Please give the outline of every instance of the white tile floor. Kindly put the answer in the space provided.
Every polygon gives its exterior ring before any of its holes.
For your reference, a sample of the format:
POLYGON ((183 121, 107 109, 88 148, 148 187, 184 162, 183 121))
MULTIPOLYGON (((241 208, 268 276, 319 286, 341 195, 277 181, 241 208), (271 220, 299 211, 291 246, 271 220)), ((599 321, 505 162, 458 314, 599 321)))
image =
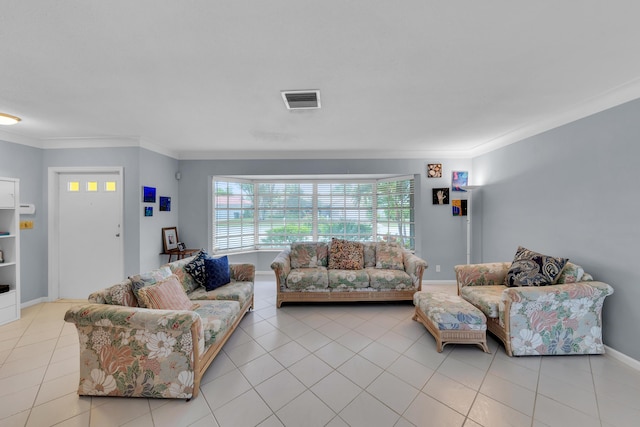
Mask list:
MULTIPOLYGON (((367 426, 464 426, 468 427, 525 426, 640 426, 640 373, 608 356, 583 356, 508 358, 495 340, 490 339, 491 355, 473 346, 446 346, 443 353, 436 353, 434 340, 419 323, 412 321, 412 304, 326 304, 288 305, 275 309, 275 285, 271 275, 258 276, 255 291, 255 310, 247 315, 204 376, 199 397, 191 401, 78 397, 76 393, 78 377, 78 344, 75 328, 61 319, 72 302, 56 302, 36 305, 22 310, 22 320, 0 327, 0 426, 235 426, 367 426)), ((455 291, 444 285, 437 288, 455 291)))

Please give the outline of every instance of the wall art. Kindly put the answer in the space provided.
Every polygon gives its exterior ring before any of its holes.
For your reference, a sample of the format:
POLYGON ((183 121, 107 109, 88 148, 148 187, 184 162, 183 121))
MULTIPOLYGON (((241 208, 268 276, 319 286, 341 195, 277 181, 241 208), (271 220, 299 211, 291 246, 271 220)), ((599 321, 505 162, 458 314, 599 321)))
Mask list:
POLYGON ((442 164, 440 163, 433 163, 427 165, 427 178, 438 178, 442 177, 442 164))
POLYGON ((452 203, 452 215, 455 216, 467 216, 467 200, 462 199, 464 200, 452 200, 451 205, 452 203))
POLYGON ((160 196, 159 199, 159 210, 162 211, 171 211, 171 198, 169 197, 160 196))
POLYGON ((449 188, 433 188, 432 191, 432 203, 435 205, 448 205, 449 203, 449 188))
POLYGON ((153 216, 153 207, 149 206, 145 206, 144 209, 144 215, 145 217, 149 217, 153 216))
POLYGON ((143 202, 146 203, 155 203, 156 201, 156 189, 155 187, 151 187, 143 186, 143 202))
POLYGON ((452 190, 455 191, 467 191, 461 188, 468 185, 468 171, 452 171, 452 190))

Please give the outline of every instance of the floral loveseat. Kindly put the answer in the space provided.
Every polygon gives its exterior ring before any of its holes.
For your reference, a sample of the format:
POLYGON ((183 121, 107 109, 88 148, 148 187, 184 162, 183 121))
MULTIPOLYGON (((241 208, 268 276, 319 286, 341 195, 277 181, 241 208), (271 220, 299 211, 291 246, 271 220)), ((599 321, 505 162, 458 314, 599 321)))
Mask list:
POLYGON ((510 287, 506 286, 506 279, 512 266, 510 262, 454 266, 459 295, 483 311, 487 318, 487 329, 504 342, 506 353, 510 356, 540 355, 593 354, 605 353, 602 339, 602 322, 601 313, 605 297, 613 293, 612 287, 607 284, 596 281, 577 264, 567 263, 560 274, 555 285, 543 286, 522 286, 510 287))
POLYGON ((355 301, 412 300, 415 292, 421 290, 422 275, 427 267, 426 262, 406 249, 394 243, 380 242, 354 242, 334 238, 331 242, 297 242, 277 255, 271 266, 275 273, 277 284, 277 308, 284 302, 355 301))
POLYGON ((255 267, 250 264, 229 264, 230 283, 209 292, 199 285, 185 268, 196 257, 192 257, 170 263, 154 271, 133 277, 90 295, 88 303, 72 307, 65 315, 65 320, 76 325, 80 341, 80 378, 78 391, 79 395, 173 398, 189 399, 197 396, 201 377, 245 315, 253 306, 255 267), (181 290, 193 304, 190 309, 172 310, 139 307, 133 290, 140 279, 149 286, 174 280, 183 286, 181 290))

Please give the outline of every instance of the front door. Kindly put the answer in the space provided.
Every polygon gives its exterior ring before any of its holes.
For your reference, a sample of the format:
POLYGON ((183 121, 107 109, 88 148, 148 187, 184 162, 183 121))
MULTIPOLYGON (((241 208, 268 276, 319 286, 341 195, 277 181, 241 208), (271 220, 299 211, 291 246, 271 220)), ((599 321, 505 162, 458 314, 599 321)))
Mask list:
POLYGON ((123 200, 122 177, 119 172, 91 173, 71 173, 59 173, 58 188, 58 196, 59 250, 58 254, 59 266, 58 270, 59 298, 86 299, 90 293, 119 282, 123 280, 123 269, 122 220, 123 200))

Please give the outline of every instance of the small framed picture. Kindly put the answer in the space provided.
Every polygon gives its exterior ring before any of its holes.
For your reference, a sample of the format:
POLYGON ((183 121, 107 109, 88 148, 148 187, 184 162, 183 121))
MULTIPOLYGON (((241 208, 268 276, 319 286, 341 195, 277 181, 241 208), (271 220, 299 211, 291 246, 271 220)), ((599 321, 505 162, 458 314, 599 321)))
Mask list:
POLYGON ((460 187, 468 186, 468 171, 452 171, 452 191, 467 191, 460 187))
POLYGON ((149 217, 153 216, 153 207, 149 206, 145 206, 144 209, 144 215, 145 217, 149 217))
POLYGON ((151 187, 143 186, 143 202, 146 203, 155 203, 156 201, 156 189, 155 187, 151 187))
POLYGON ((449 203, 449 188, 433 188, 432 191, 432 204, 437 205, 448 205, 449 203))
POLYGON ((183 242, 179 242, 177 246, 177 248, 179 251, 183 251, 186 250, 186 246, 183 242))
POLYGON ((427 165, 427 178, 441 178, 442 176, 442 164, 440 163, 433 163, 427 165))
POLYGON ((171 199, 170 197, 160 196, 159 199, 159 210, 162 211, 171 211, 171 199))
POLYGON ((166 227, 162 229, 163 247, 165 253, 172 250, 176 250, 178 247, 178 236, 177 227, 166 227))

